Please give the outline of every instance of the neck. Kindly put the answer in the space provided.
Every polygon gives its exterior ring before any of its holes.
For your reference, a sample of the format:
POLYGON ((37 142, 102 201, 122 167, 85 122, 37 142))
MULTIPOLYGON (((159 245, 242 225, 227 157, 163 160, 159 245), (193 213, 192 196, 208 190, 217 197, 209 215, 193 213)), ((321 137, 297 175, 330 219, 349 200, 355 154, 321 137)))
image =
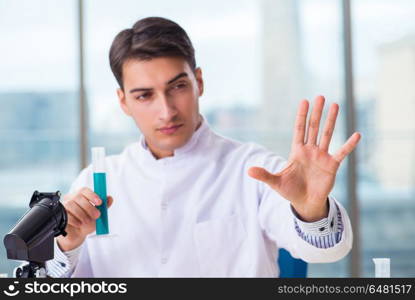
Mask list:
POLYGON ((173 151, 167 150, 166 151, 158 149, 154 149, 150 146, 149 145, 149 149, 153 155, 157 160, 162 158, 174 156, 174 149, 173 151))

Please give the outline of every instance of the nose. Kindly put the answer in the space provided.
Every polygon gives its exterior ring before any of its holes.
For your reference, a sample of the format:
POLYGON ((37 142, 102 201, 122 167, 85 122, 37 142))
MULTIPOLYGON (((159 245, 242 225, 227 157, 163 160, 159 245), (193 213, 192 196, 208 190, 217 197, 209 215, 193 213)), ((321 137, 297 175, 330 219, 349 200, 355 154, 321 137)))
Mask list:
POLYGON ((159 103, 160 107, 159 119, 164 121, 167 122, 173 119, 177 114, 177 109, 176 109, 174 101, 165 96, 161 96, 160 99, 159 103))

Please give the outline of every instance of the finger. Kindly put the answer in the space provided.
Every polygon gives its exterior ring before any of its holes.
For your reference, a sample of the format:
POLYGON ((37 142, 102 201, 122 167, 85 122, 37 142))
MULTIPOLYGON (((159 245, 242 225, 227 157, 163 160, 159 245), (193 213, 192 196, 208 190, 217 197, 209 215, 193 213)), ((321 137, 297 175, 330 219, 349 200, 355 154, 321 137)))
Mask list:
POLYGON ((107 199, 107 206, 108 208, 111 207, 112 203, 113 203, 113 199, 112 196, 108 196, 107 199))
POLYGON ((306 144, 315 145, 316 145, 320 122, 321 117, 325 99, 324 98, 323 96, 318 96, 315 100, 310 118, 308 124, 308 134, 306 144))
POLYGON ((353 151, 359 141, 361 137, 361 134, 357 132, 356 131, 338 151, 333 157, 336 160, 340 163, 349 153, 353 151))
POLYGON ((328 114, 323 131, 321 137, 319 145, 319 148, 324 151, 328 151, 331 140, 334 130, 339 109, 339 105, 337 103, 333 103, 330 107, 328 114))
POLYGON ((275 176, 263 168, 259 167, 252 167, 248 170, 248 174, 255 179, 261 181, 270 185, 273 185, 275 180, 275 176))
POLYGON ((68 224, 72 226, 77 228, 81 227, 82 223, 81 221, 76 218, 73 214, 67 211, 68 219, 68 224))
POLYGON ((75 201, 83 210, 88 216, 89 218, 93 220, 97 219, 100 215, 100 211, 92 204, 91 204, 90 200, 85 197, 82 196, 77 198, 76 197, 75 201))
POLYGON ((303 100, 300 104, 298 110, 295 122, 294 134, 292 144, 293 146, 297 144, 299 144, 303 145, 304 143, 305 131, 306 125, 306 121, 309 107, 309 103, 307 100, 303 100))
POLYGON ((96 205, 100 205, 102 202, 102 201, 99 196, 90 189, 86 187, 85 187, 81 189, 80 192, 84 197, 96 205))
POLYGON ((80 223, 86 224, 90 222, 91 220, 83 209, 74 201, 69 201, 66 205, 66 209, 80 221, 82 222, 80 223))

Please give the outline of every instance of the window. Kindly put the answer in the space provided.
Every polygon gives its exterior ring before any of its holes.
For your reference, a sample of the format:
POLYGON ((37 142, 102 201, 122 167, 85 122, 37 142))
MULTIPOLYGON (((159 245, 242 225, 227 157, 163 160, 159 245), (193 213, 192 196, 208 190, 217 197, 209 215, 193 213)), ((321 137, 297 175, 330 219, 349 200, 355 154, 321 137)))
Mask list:
MULTIPOLYGON (((0 74, 0 136, 1 146, 0 169, 0 186, 2 194, 0 201, 0 236, 4 236, 27 209, 32 195, 35 190, 43 192, 66 191, 79 170, 78 153, 78 142, 77 45, 76 26, 77 22, 75 1, 57 1, 52 0, 30 1, 16 1, 8 0, 0 2, 0 32, 2 39, 0 50, 1 61, 0 74)), ((0 249, 0 273, 7 273, 11 276, 11 271, 17 263, 7 260, 3 245, 0 249)))
MULTIPOLYGON (((197 64, 202 68, 205 84, 205 93, 200 99, 201 112, 216 132, 241 141, 252 141, 263 145, 288 159, 296 111, 300 100, 306 98, 312 101, 319 94, 326 96, 326 112, 330 102, 340 103, 340 113, 330 151, 335 152, 345 141, 346 102, 344 86, 342 0, 260 0, 202 1, 180 0, 172 2, 161 0, 145 1, 83 0, 84 65, 90 139, 83 152, 89 156, 90 146, 105 146, 108 154, 118 154, 128 144, 137 140, 140 134, 134 122, 123 113, 119 106, 116 91, 118 87, 109 66, 108 55, 112 41, 118 32, 133 25, 138 19, 149 16, 162 16, 177 22, 187 31, 195 47, 197 64)), ((2 37, 0 77, 0 139, 1 143, 0 172, 0 235, 4 236, 27 208, 33 191, 67 191, 79 172, 80 148, 78 27, 79 21, 78 1, 30 0, 0 1, 0 33, 2 37)), ((353 41, 356 127, 364 136, 358 147, 357 183, 360 212, 360 238, 353 243, 361 251, 360 276, 374 276, 373 257, 391 257, 391 276, 415 276, 415 264, 412 259, 415 248, 415 205, 414 198, 415 168, 415 127, 412 116, 415 107, 415 3, 411 0, 351 0, 352 36, 353 41)), ((309 277, 346 277, 350 275, 350 255, 335 264, 310 264, 309 277)), ((339 171, 333 194, 344 206, 348 207, 345 161, 339 171)), ((4 246, 0 248, 0 273, 9 272, 18 263, 7 261, 4 246)))
POLYGON ((361 260, 362 276, 374 276, 373 257, 391 257, 391 277, 413 277, 415 273, 415 264, 413 257, 415 250, 415 209, 414 194, 415 172, 415 124, 412 119, 415 108, 415 20, 415 2, 402 0, 394 1, 378 1, 361 0, 352 2, 352 12, 355 61, 356 112, 358 129, 363 133, 362 145, 360 145, 358 162, 358 197, 360 201, 361 246, 362 250, 361 260))

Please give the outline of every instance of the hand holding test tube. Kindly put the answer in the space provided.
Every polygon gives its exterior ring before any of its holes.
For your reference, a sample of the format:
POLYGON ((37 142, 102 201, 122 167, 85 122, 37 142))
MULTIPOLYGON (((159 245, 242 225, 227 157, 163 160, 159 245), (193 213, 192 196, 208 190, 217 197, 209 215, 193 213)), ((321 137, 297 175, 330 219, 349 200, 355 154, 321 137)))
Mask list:
POLYGON ((85 186, 74 192, 64 196, 63 204, 68 214, 68 224, 66 228, 67 235, 65 237, 61 235, 57 237, 57 241, 60 248, 64 251, 69 251, 78 247, 82 244, 87 236, 90 238, 116 238, 118 235, 109 234, 108 219, 107 210, 113 202, 113 198, 109 195, 107 198, 106 181, 105 156, 105 149, 98 147, 92 150, 92 158, 94 185, 94 191, 85 186), (97 233, 94 235, 89 235, 94 231, 97 233))

